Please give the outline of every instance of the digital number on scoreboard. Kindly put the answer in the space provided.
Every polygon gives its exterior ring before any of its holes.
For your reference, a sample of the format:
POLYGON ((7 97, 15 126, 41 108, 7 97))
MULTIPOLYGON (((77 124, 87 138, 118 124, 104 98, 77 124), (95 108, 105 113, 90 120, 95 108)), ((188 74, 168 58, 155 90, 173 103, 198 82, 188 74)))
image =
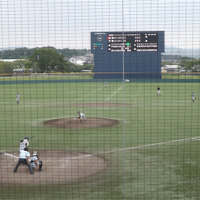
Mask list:
POLYGON ((151 33, 153 32, 149 33, 108 33, 107 38, 107 44, 108 52, 124 52, 122 51, 129 52, 157 52, 158 50, 158 33, 151 33))

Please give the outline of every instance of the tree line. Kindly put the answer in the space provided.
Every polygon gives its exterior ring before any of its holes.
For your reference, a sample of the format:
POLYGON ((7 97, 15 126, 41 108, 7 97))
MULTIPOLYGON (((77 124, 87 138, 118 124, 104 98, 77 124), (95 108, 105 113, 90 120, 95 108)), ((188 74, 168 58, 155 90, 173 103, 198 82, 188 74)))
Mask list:
POLYGON ((50 49, 54 50, 58 53, 64 55, 65 58, 68 59, 74 56, 83 56, 90 52, 90 50, 84 49, 70 49, 66 48, 62 49, 57 49, 53 47, 34 48, 31 48, 29 49, 25 47, 21 48, 12 49, 5 50, 1 50, 0 53, 0 59, 26 59, 30 57, 35 51, 35 50, 40 49, 50 49))
POLYGON ((3 74, 12 74, 14 69, 20 68, 24 68, 25 69, 25 73, 34 72, 40 73, 63 72, 79 72, 82 70, 93 70, 93 64, 76 65, 69 62, 68 60, 70 57, 77 56, 85 56, 88 52, 89 54, 89 50, 80 50, 60 49, 56 49, 52 47, 45 47, 41 48, 35 48, 33 49, 21 48, 13 50, 5 50, 0 52, 3 58, 6 59, 6 58, 13 59, 19 59, 19 60, 12 62, 6 62, 0 61, 0 73, 3 74))
POLYGON ((174 65, 174 64, 178 65, 184 69, 184 70, 194 72, 200 72, 200 59, 196 59, 191 57, 183 56, 184 57, 180 56, 176 56, 167 55, 163 56, 162 57, 162 66, 169 65, 174 65))
MULTIPOLYGON (((91 51, 87 50, 65 49, 57 49, 53 47, 45 47, 41 48, 35 48, 31 49, 25 48, 19 48, 12 50, 8 50, 0 51, 1 58, 6 59, 20 59, 14 62, 4 62, 0 60, 0 74, 13 74, 13 69, 24 68, 26 73, 35 72, 40 73, 73 72, 79 72, 82 70, 89 70, 93 71, 94 67, 93 64, 76 65, 69 62, 69 58, 76 56, 84 56, 91 51)), ((166 65, 177 64, 187 71, 198 72, 200 71, 200 59, 197 59, 189 57, 174 56, 168 55, 162 55, 162 66, 166 65)))

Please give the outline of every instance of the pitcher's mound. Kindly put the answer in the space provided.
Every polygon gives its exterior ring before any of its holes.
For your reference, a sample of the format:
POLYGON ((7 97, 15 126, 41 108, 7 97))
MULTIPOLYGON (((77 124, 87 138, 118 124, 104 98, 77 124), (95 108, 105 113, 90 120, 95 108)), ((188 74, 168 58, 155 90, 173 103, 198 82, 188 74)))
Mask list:
POLYGON ((81 128, 81 129, 86 128, 90 128, 107 127, 111 127, 118 124, 119 122, 116 120, 104 118, 87 118, 86 121, 80 122, 81 121, 77 118, 61 118, 59 119, 55 119, 49 120, 44 122, 44 124, 52 127, 61 128, 77 129, 81 128))
POLYGON ((96 156, 98 155, 86 154, 77 152, 55 151, 38 151, 39 159, 43 161, 43 171, 35 170, 35 174, 30 174, 27 165, 20 165, 18 169, 17 173, 13 173, 13 170, 18 161, 18 153, 4 153, 0 154, 0 184, 15 184, 19 185, 26 184, 34 185, 43 184, 57 184, 68 183, 86 177, 97 174, 106 168, 108 164, 103 158, 96 156))

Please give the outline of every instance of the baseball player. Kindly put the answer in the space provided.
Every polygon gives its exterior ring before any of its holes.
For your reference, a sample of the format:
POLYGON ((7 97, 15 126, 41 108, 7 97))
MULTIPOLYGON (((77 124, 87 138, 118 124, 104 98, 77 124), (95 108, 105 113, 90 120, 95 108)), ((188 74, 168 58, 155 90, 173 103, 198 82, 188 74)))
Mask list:
POLYGON ((161 94, 160 87, 158 85, 157 91, 157 95, 161 94))
POLYGON ((36 151, 34 151, 31 158, 31 162, 30 160, 31 164, 30 162, 31 169, 33 169, 37 168, 39 171, 43 171, 42 168, 42 162, 43 161, 39 160, 39 158, 36 151))
POLYGON ((20 144, 19 151, 21 150, 25 150, 23 149, 26 148, 29 144, 29 139, 30 138, 26 137, 24 139, 20 141, 20 144))
POLYGON ((194 92, 191 94, 192 100, 194 103, 195 99, 196 96, 194 92))
POLYGON ((28 149, 27 147, 25 148, 23 149, 25 150, 20 150, 19 159, 17 164, 14 169, 14 173, 16 173, 18 169, 18 167, 22 164, 26 164, 24 165, 28 166, 29 170, 30 173, 33 174, 35 173, 33 172, 31 167, 30 166, 29 160, 30 156, 30 152, 29 154, 28 149))
POLYGON ((79 117, 77 118, 79 118, 81 123, 84 121, 86 121, 85 114, 84 114, 79 111, 78 112, 79 117))
POLYGON ((17 104, 19 104, 20 96, 19 92, 18 94, 17 92, 16 97, 17 104))

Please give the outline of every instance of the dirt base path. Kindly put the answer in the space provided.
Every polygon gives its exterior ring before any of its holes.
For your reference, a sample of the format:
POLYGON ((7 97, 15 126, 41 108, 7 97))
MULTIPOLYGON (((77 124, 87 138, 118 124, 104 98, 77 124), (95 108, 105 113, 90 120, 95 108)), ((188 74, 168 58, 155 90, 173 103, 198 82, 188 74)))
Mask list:
POLYGON ((9 184, 28 184, 32 185, 45 184, 53 184, 68 183, 73 181, 79 179, 89 176, 94 175, 102 171, 106 168, 108 164, 103 158, 96 156, 88 154, 72 152, 58 151, 38 151, 38 155, 40 156, 40 160, 42 160, 44 164, 43 167, 43 171, 40 172, 36 169, 34 174, 30 174, 27 166, 21 165, 18 169, 17 173, 13 173, 13 170, 18 160, 18 153, 4 153, 0 154, 0 183, 9 184))
POLYGON ((45 125, 58 128, 62 128, 77 129, 90 128, 107 127, 111 127, 118 124, 119 122, 116 120, 104 118, 86 118, 86 121, 83 121, 82 124, 78 118, 61 118, 59 119, 55 119, 49 120, 44 122, 45 125))

